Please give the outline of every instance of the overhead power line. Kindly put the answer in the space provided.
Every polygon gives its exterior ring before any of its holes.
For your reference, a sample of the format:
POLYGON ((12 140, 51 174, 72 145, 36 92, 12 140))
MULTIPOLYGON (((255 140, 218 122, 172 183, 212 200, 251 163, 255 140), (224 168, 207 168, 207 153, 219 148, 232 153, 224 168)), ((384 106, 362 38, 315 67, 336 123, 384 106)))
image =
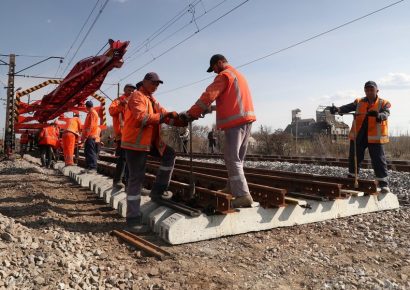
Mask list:
POLYGON ((121 78, 118 82, 120 82, 126 79, 148 65, 156 60, 169 52, 180 45, 194 36, 201 31, 207 28, 218 21, 234 11, 239 8, 250 0, 245 0, 237 5, 214 20, 210 22, 203 27, 196 31, 192 34, 188 36, 181 41, 167 49, 157 56, 153 58, 153 59, 141 66, 136 69, 127 75, 121 78))
POLYGON ((76 51, 65 68, 63 72, 63 74, 65 73, 74 59, 77 54, 79 50, 82 46, 93 28, 99 18, 104 10, 109 1, 110 0, 106 0, 104 4, 102 6, 93 22, 88 30, 86 34, 79 45, 76 51))
MULTIPOLYGON (((267 58, 285 51, 313 40, 320 37, 351 24, 373 15, 384 10, 385 10, 402 2, 406 0, 401 0, 392 3, 379 9, 373 11, 364 15, 354 19, 332 28, 323 32, 317 34, 295 43, 260 57, 249 61, 245 63, 236 67, 239 68, 244 67, 267 58)), ((212 76, 186 84, 164 92, 159 93, 156 95, 164 94, 176 91, 196 84, 212 78, 212 76)))
MULTIPOLYGON (((85 27, 91 17, 91 16, 96 8, 100 0, 97 0, 94 6, 88 16, 80 30, 69 48, 66 53, 64 57, 65 58, 66 58, 75 44, 79 38, 85 27)), ((62 64, 60 64, 55 75, 56 77, 60 69, 61 65, 62 64)))

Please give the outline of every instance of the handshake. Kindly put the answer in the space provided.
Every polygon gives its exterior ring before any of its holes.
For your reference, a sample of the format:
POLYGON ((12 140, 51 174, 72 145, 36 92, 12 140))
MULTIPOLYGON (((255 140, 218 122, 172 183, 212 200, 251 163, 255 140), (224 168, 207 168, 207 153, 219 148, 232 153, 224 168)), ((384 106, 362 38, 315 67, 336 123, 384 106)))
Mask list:
MULTIPOLYGON (((166 113, 163 117, 163 119, 167 118, 172 119, 179 119, 184 122, 189 122, 199 119, 196 117, 194 117, 189 114, 188 111, 185 111, 178 113, 174 111, 166 113)), ((216 110, 216 106, 209 106, 201 115, 200 117, 204 117, 207 114, 211 113, 216 110)))

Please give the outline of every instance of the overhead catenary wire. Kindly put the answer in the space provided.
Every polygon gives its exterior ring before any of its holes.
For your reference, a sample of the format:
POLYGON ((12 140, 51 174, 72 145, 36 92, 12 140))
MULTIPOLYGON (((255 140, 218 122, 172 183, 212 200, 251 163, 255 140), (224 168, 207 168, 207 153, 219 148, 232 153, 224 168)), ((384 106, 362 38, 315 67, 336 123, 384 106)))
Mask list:
POLYGON ((65 68, 62 74, 64 74, 67 70, 77 54, 80 49, 89 35, 91 31, 95 25, 97 21, 101 15, 109 1, 110 0, 106 0, 100 9, 98 13, 88 30, 78 47, 76 51, 65 68))
MULTIPOLYGON (((65 58, 67 57, 71 50, 72 49, 79 38, 85 27, 91 17, 91 16, 94 12, 100 0, 97 0, 94 6, 88 16, 81 28, 71 45, 67 51, 64 57, 65 58)), ((61 62, 60 64, 55 75, 56 77, 58 73, 61 66, 61 62)))
POLYGON ((140 44, 138 45, 131 51, 130 52, 128 56, 125 60, 131 58, 134 54, 138 52, 145 47, 146 47, 147 43, 149 43, 165 31, 186 14, 190 12, 188 12, 189 5, 196 5, 202 0, 197 0, 185 7, 172 18, 163 25, 148 37, 140 44))
POLYGON ((193 33, 174 45, 167 49, 157 56, 143 65, 139 67, 127 75, 121 78, 118 82, 120 82, 126 79, 148 65, 169 52, 180 45, 194 36, 201 31, 207 28, 221 19, 234 11, 242 6, 246 3, 250 1, 251 0, 245 0, 234 7, 217 18, 207 24, 203 27, 193 33))
MULTIPOLYGON (((249 61, 245 63, 236 67, 239 68, 244 67, 267 58, 285 51, 308 42, 339 29, 356 22, 380 12, 396 5, 406 0, 399 0, 383 7, 379 9, 375 10, 364 15, 349 21, 317 34, 280 49, 265 55, 249 61)), ((211 76, 177 87, 157 94, 158 95, 164 94, 172 92, 188 87, 192 86, 196 84, 212 78, 211 76)))

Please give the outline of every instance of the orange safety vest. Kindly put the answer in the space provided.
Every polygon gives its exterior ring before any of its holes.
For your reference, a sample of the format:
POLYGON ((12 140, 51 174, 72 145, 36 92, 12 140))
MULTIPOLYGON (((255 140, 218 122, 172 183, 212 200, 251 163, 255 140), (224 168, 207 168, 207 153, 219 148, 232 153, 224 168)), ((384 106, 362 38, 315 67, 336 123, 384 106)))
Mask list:
POLYGON ((89 137, 93 138, 97 138, 97 131, 98 123, 99 119, 98 114, 94 108, 91 108, 91 109, 87 115, 83 128, 82 134, 82 138, 83 140, 88 138, 89 137))
POLYGON ((42 129, 39 135, 39 145, 50 145, 54 147, 57 145, 58 140, 59 130, 53 126, 47 126, 42 129))
POLYGON ((20 139, 20 144, 28 144, 29 138, 29 137, 28 133, 22 133, 20 139))
POLYGON ((81 129, 82 124, 81 120, 77 117, 72 117, 74 118, 69 118, 66 123, 67 123, 67 126, 66 131, 69 132, 70 132, 78 136, 81 129))
POLYGON ((121 136, 121 132, 124 125, 124 115, 126 107, 122 105, 122 102, 127 102, 128 97, 124 95, 123 95, 118 98, 114 100, 111 104, 109 108, 109 113, 112 117, 113 121, 113 128, 116 140, 120 140, 121 136))
POLYGON ((380 112, 382 108, 386 107, 386 106, 390 107, 390 103, 387 101, 379 97, 378 96, 376 100, 371 106, 366 98, 357 99, 355 100, 356 106, 356 117, 353 121, 352 127, 349 136, 350 140, 354 140, 355 136, 359 133, 361 127, 365 119, 368 118, 368 143, 376 143, 383 144, 389 142, 388 133, 388 121, 384 120, 380 122, 377 122, 376 117, 370 116, 366 116, 368 111, 375 111, 380 112), (356 127, 356 133, 354 130, 356 127))
MULTIPOLYGON (((199 111, 203 112, 207 110, 212 102, 216 99, 216 124, 218 129, 227 129, 256 121, 252 99, 252 97, 247 82, 243 75, 231 66, 226 64, 226 67, 223 71, 219 73, 215 80, 220 79, 223 75, 226 80, 226 85, 217 95, 205 92, 195 104, 187 113, 195 117, 199 111)), ((209 86, 207 90, 213 85, 217 83, 215 82, 209 86)))
MULTIPOLYGON (((151 145, 154 145, 158 150, 161 155, 165 149, 165 144, 160 137, 160 120, 162 116, 168 112, 162 107, 160 105, 153 96, 149 95, 143 87, 138 91, 134 91, 129 100, 125 112, 124 126, 122 131, 121 148, 139 151, 150 151, 151 145)), ((170 123, 167 120, 166 123, 170 123)))

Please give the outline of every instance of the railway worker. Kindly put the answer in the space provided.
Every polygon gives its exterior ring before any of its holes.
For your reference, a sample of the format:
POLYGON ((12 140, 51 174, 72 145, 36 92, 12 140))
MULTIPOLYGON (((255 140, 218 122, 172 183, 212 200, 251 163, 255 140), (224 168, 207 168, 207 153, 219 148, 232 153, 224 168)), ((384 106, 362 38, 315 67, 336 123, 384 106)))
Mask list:
POLYGON ((69 166, 74 165, 74 157, 75 147, 78 142, 82 125, 82 123, 79 117, 79 112, 74 112, 72 118, 67 119, 67 127, 63 134, 62 139, 62 143, 65 165, 65 166, 69 166))
POLYGON ((357 172, 363 160, 366 148, 368 148, 373 168, 380 188, 382 193, 386 193, 390 192, 388 185, 388 175, 387 164, 383 144, 388 143, 388 118, 390 114, 390 110, 391 104, 386 100, 379 97, 378 92, 379 92, 377 84, 373 81, 367 81, 364 86, 365 97, 356 99, 355 101, 346 105, 339 107, 332 106, 329 111, 333 114, 342 114, 351 112, 355 112, 355 116, 349 136, 350 140, 349 161, 349 177, 354 177, 355 172, 354 149, 354 137, 356 139, 357 172))
POLYGON ((92 101, 87 101, 85 105, 88 112, 83 127, 81 141, 84 142, 84 149, 87 169, 82 172, 84 173, 96 173, 97 165, 96 142, 98 126, 99 119, 98 114, 93 107, 92 101))
POLYGON ((212 128, 210 132, 209 132, 207 137, 208 139, 208 145, 209 151, 210 153, 214 153, 214 150, 216 146, 216 138, 214 129, 212 128))
POLYGON ((181 127, 179 131, 179 137, 181 144, 182 150, 180 150, 184 153, 188 153, 188 143, 190 139, 190 132, 188 128, 186 127, 181 127))
POLYGON ((49 167, 51 166, 53 159, 54 161, 54 156, 53 147, 57 146, 58 139, 59 135, 59 131, 56 123, 47 126, 43 128, 42 129, 39 134, 39 142, 38 142, 40 149, 41 159, 41 163, 43 167, 51 168, 49 167))
POLYGON ((232 193, 235 198, 232 203, 232 207, 250 207, 253 202, 243 170, 243 162, 245 157, 251 130, 252 124, 256 119, 251 94, 246 79, 242 74, 229 64, 226 58, 220 54, 211 56, 210 65, 207 72, 215 72, 217 75, 214 80, 206 89, 201 96, 196 102, 187 112, 181 113, 181 118, 189 120, 194 120, 200 117, 204 113, 208 112, 212 103, 216 100, 216 124, 217 128, 223 130, 225 135, 224 157, 229 177, 227 185, 223 191, 232 193))
POLYGON ((121 147, 121 134, 124 124, 124 113, 129 99, 132 93, 136 88, 133 84, 126 84, 123 90, 123 94, 112 102, 109 108, 109 113, 113 119, 114 141, 116 143, 116 147, 115 156, 117 157, 116 164, 116 168, 115 173, 113 179, 113 187, 120 188, 126 187, 122 180, 126 181, 126 168, 125 151, 121 147))
POLYGON ((29 142, 29 133, 27 129, 25 132, 21 134, 20 141, 20 154, 22 158, 24 154, 25 154, 27 150, 27 146, 29 142))
POLYGON ((146 160, 148 155, 157 156, 161 158, 161 163, 154 183, 150 194, 151 198, 160 198, 168 188, 175 163, 175 151, 161 140, 160 133, 160 128, 162 123, 177 126, 186 126, 187 122, 182 122, 178 117, 177 111, 169 112, 160 105, 158 101, 154 98, 153 94, 163 82, 156 73, 150 72, 145 75, 141 88, 133 92, 126 106, 124 125, 122 132, 121 147, 125 150, 126 160, 129 176, 127 187, 127 209, 126 218, 128 230, 137 233, 145 232, 149 229, 142 221, 142 214, 140 210, 141 189, 144 181, 146 160))

